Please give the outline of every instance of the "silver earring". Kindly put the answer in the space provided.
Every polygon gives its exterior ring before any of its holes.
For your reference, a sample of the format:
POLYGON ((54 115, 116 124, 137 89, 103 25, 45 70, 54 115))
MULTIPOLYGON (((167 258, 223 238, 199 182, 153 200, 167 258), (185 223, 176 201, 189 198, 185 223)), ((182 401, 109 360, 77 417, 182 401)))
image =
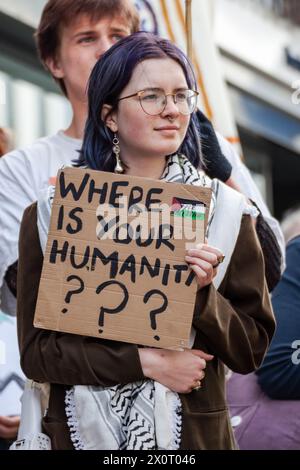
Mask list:
POLYGON ((124 169, 121 162, 120 155, 120 151, 119 140, 116 133, 115 135, 114 133, 114 138, 112 142, 113 143, 113 147, 112 150, 115 155, 116 159, 116 165, 114 169, 114 172, 119 174, 124 173, 124 169))

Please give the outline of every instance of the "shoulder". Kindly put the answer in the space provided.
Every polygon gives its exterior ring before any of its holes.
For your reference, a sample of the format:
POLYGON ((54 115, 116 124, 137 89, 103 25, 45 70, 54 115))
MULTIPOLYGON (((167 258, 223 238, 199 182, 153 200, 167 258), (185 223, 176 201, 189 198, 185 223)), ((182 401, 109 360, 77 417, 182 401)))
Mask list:
POLYGON ((245 195, 235 190, 224 183, 217 179, 212 179, 211 187, 217 199, 217 204, 228 207, 232 212, 234 207, 242 209, 242 213, 248 214, 247 210, 249 205, 247 202, 245 195))
POLYGON ((19 255, 20 253, 19 263, 21 259, 27 259, 33 257, 38 254, 40 257, 41 250, 38 231, 37 220, 37 202, 35 202, 26 208, 23 214, 20 230, 19 241, 19 255))
POLYGON ((289 241, 286 248, 286 270, 283 275, 284 279, 290 281, 290 276, 292 276, 296 279, 297 278, 296 282, 299 288, 300 282, 300 236, 297 236, 289 241))
POLYGON ((26 224, 28 228, 32 225, 33 225, 37 223, 37 202, 34 202, 25 209, 23 214, 22 221, 22 225, 26 226, 26 224))
POLYGON ((41 255, 40 254, 41 249, 40 246, 38 233, 37 222, 37 203, 35 202, 26 208, 23 214, 20 230, 19 241, 19 262, 23 267, 22 260, 24 259, 28 259, 28 257, 33 257, 37 254, 41 255))
POLYGON ((299 252, 300 255, 300 235, 298 235, 290 240, 287 245, 287 251, 292 251, 299 252))
POLYGON ((282 276, 286 279, 289 279, 289 276, 292 275, 299 278, 299 282, 297 279, 297 284, 300 285, 300 236, 297 236, 289 241, 286 247, 286 269, 282 276))
POLYGON ((0 163, 1 170, 6 167, 9 168, 15 166, 16 164, 19 166, 26 166, 30 164, 34 161, 36 164, 37 158, 41 158, 50 154, 51 150, 57 146, 58 142, 58 135, 51 135, 53 136, 44 137, 37 140, 31 145, 23 148, 13 150, 1 158, 0 163))
POLYGON ((8 167, 12 167, 17 164, 18 166, 22 165, 28 167, 33 166, 45 166, 45 160, 48 160, 54 163, 58 162, 58 164, 70 164, 78 155, 77 153, 80 149, 81 144, 79 140, 70 138, 60 133, 58 133, 53 135, 40 138, 31 145, 20 149, 16 149, 6 155, 0 159, 0 163, 1 167, 7 166, 8 167))

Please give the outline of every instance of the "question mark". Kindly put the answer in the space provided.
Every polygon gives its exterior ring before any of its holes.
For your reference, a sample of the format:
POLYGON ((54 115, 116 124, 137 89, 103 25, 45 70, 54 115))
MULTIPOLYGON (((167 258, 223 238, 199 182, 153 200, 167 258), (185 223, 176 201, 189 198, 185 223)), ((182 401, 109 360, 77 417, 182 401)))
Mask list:
MULTIPOLYGON (((165 311, 168 305, 168 299, 164 293, 157 289, 153 289, 145 294, 143 301, 146 304, 151 296, 156 294, 161 296, 164 300, 164 302, 162 306, 156 309, 150 311, 150 320, 151 328, 155 331, 157 327, 156 320, 156 315, 157 315, 165 311)), ((154 339, 158 341, 160 340, 160 337, 156 335, 155 337, 154 335, 154 339)))
MULTIPOLYGON (((68 305, 70 303, 72 295, 79 294, 84 290, 84 283, 81 278, 75 275, 71 275, 67 278, 67 282, 69 282, 73 280, 78 280, 80 284, 80 286, 79 288, 74 290, 68 291, 66 297, 65 296, 65 301, 68 305)), ((64 308, 62 311, 64 314, 68 312, 68 309, 64 308)))
MULTIPOLYGON (((98 294, 107 287, 111 285, 115 284, 120 286, 124 293, 124 298, 122 302, 116 307, 112 309, 108 309, 108 308, 102 306, 100 309, 98 325, 101 327, 105 326, 104 325, 104 317, 105 313, 112 314, 116 314, 123 310, 127 304, 128 302, 129 296, 127 288, 121 283, 117 281, 110 280, 105 282, 98 286, 96 290, 96 294, 98 294)), ((101 329, 99 329, 99 333, 101 333, 104 331, 101 329)))

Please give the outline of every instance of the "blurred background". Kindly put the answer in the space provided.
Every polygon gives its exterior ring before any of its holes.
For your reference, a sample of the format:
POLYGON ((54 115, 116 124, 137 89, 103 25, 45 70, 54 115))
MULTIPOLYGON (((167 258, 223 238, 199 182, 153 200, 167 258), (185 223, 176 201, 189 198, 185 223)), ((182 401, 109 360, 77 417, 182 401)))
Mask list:
MULTIPOLYGON (((200 0, 208 5, 210 17, 210 34, 217 51, 221 77, 225 81, 228 100, 242 146, 242 154, 269 206, 274 215, 280 219, 285 210, 300 202, 299 187, 300 163, 300 0, 200 0)), ((33 34, 45 2, 44 0, 0 0, 0 125, 14 129, 16 147, 29 145, 38 137, 51 134, 68 125, 70 117, 69 106, 52 79, 39 63, 36 53, 33 34)), ((151 0, 138 0, 139 9, 146 7, 152 13, 151 0)), ((200 31, 194 17, 194 39, 200 31)), ((159 33, 159 18, 152 17, 153 22, 159 33)), ((218 101, 217 90, 214 99, 218 101)))

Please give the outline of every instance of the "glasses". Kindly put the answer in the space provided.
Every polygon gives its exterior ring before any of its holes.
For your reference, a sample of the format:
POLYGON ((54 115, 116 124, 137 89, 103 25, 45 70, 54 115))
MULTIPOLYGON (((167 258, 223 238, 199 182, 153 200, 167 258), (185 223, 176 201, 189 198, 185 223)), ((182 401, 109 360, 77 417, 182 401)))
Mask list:
POLYGON ((175 93, 164 94, 166 93, 160 89, 146 89, 133 94, 118 99, 118 101, 138 96, 140 104, 143 110, 146 114, 154 116, 163 113, 167 105, 167 97, 172 96, 174 104, 176 104, 179 112, 184 115, 189 115, 193 113, 196 107, 197 103, 198 92, 189 89, 178 91, 175 93))

